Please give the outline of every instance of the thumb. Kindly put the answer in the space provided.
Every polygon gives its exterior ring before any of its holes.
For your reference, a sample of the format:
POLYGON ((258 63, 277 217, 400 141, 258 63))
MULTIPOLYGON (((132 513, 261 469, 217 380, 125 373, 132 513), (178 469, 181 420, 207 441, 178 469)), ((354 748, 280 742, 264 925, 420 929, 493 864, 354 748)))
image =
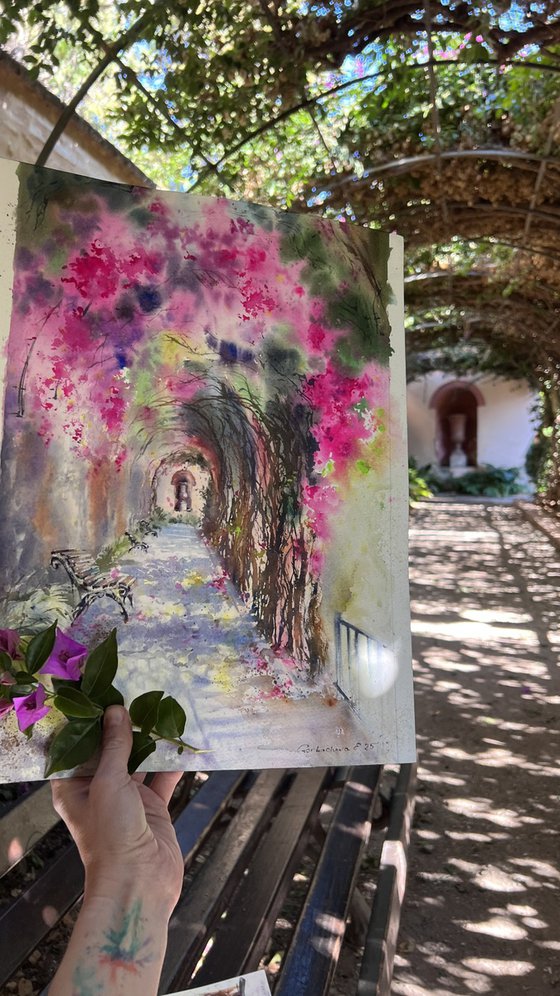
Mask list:
POLYGON ((127 765, 132 746, 132 730, 129 716, 125 708, 121 706, 111 706, 106 709, 103 718, 103 735, 101 755, 96 775, 117 780, 128 780, 128 774, 127 765))

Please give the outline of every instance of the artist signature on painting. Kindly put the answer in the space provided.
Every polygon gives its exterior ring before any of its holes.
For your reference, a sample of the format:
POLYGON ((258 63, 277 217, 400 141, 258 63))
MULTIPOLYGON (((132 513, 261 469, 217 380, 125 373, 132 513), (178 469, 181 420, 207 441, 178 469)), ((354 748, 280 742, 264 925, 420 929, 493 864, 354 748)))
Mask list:
POLYGON ((358 741, 353 746, 328 744, 329 745, 314 745, 307 743, 303 743, 298 746, 297 752, 305 755, 326 753, 333 754, 339 754, 350 753, 361 750, 366 751, 375 750, 377 746, 374 742, 358 741))

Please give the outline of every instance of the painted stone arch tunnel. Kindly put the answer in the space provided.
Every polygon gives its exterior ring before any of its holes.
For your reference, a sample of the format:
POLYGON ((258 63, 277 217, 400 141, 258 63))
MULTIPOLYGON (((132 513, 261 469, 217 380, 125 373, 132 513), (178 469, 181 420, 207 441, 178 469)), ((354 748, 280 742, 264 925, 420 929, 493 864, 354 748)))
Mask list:
MULTIPOLYGON (((301 484, 310 469, 314 447, 311 429, 312 412, 302 399, 279 394, 264 404, 249 392, 240 394, 224 381, 217 380, 211 385, 207 383, 190 402, 182 403, 175 417, 174 437, 181 436, 185 444, 160 458, 154 473, 151 467, 151 510, 157 502, 159 480, 174 467, 173 481, 190 475, 194 483, 197 471, 207 476, 199 518, 199 527, 208 544, 216 551, 227 574, 250 608, 259 630, 275 650, 286 652, 314 676, 325 662, 327 647, 320 615, 320 584, 311 572, 314 536, 307 523, 301 500, 301 484)), ((157 438, 150 439, 150 451, 159 446, 157 438)))

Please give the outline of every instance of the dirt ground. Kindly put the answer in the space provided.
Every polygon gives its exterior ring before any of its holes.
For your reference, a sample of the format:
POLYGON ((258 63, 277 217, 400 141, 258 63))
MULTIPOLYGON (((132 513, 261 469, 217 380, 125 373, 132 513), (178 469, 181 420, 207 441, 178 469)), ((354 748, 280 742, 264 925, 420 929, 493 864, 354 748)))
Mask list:
POLYGON ((560 796, 559 767, 560 705, 559 550, 512 505, 436 501, 422 505, 413 513, 411 537, 411 582, 419 760, 418 798, 410 855, 409 873, 392 992, 397 996, 453 996, 560 993, 560 796))

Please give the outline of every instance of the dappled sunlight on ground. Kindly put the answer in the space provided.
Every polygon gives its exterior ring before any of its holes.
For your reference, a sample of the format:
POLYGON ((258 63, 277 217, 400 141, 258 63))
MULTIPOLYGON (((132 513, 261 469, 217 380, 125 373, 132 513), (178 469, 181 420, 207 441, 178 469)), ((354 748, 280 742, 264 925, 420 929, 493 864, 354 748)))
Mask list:
POLYGON ((419 758, 419 793, 407 891, 392 992, 401 996, 466 996, 473 993, 541 996, 560 987, 559 857, 560 853, 560 765, 559 597, 560 553, 511 506, 434 502, 417 508, 412 519, 411 570, 419 758))

